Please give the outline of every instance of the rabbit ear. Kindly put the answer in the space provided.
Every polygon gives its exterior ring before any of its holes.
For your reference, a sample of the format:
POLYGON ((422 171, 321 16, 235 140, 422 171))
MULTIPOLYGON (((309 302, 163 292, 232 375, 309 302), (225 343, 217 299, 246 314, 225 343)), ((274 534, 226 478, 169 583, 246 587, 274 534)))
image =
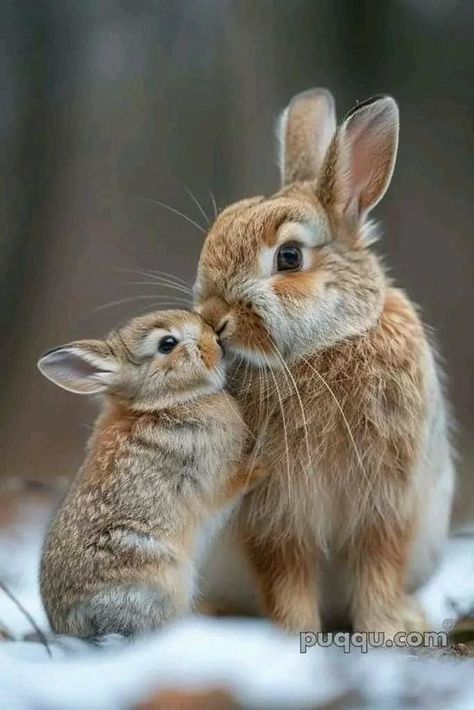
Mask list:
POLYGON ((41 357, 38 362, 38 367, 42 374, 59 386, 69 391, 80 394, 93 394, 104 391, 114 381, 119 368, 118 362, 104 342, 97 340, 85 340, 74 342, 51 350, 41 357))
POLYGON ((396 102, 389 95, 370 99, 352 109, 348 114, 336 133, 326 156, 317 185, 318 196, 324 206, 335 209, 339 216, 343 216, 351 221, 360 221, 381 199, 387 190, 392 176, 397 154, 399 126, 399 114, 396 102))
POLYGON ((332 94, 324 88, 315 88, 296 95, 282 114, 279 125, 281 178, 283 185, 296 181, 313 180, 317 178, 327 150, 336 129, 335 103, 332 94))

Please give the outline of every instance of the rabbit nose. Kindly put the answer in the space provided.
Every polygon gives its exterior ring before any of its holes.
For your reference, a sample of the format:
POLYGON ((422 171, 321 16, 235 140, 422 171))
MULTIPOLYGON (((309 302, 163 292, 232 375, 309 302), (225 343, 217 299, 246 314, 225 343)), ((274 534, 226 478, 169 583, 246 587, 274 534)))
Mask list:
POLYGON ((222 299, 218 297, 211 297, 204 302, 198 310, 205 321, 212 327, 215 332, 219 335, 218 331, 224 322, 230 310, 228 304, 222 299))

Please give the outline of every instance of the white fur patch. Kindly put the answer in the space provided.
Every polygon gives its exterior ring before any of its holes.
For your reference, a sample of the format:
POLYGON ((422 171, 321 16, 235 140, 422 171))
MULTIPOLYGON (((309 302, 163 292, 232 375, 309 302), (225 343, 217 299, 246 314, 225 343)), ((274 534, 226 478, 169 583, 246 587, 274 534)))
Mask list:
POLYGON ((277 231, 277 244, 280 245, 286 242, 295 242, 308 247, 317 247, 327 243, 329 235, 329 230, 326 221, 321 214, 321 218, 308 220, 300 222, 290 221, 284 222, 277 231))
POLYGON ((367 220, 362 226, 360 230, 361 238, 363 243, 366 247, 371 245, 375 243, 379 240, 380 236, 380 229, 379 225, 376 221, 372 220, 367 220))
POLYGON ((281 177, 282 184, 284 184, 285 158, 286 142, 286 136, 289 113, 289 105, 282 112, 278 118, 276 126, 276 133, 278 144, 277 159, 281 177))
POLYGON ((135 550, 140 553, 148 557, 152 557, 159 560, 176 557, 175 550, 167 543, 151 535, 137 533, 133 531, 121 531, 116 532, 115 539, 116 543, 121 547, 125 549, 135 550))
POLYGON ((261 276, 268 277, 275 273, 276 269, 276 255, 279 248, 282 244, 289 243, 294 243, 302 247, 303 257, 303 264, 302 271, 310 265, 310 249, 325 245, 329 240, 329 229, 325 220, 322 216, 321 219, 308 220, 300 222, 288 221, 281 225, 277 233, 276 245, 262 248, 259 255, 259 271, 261 276))

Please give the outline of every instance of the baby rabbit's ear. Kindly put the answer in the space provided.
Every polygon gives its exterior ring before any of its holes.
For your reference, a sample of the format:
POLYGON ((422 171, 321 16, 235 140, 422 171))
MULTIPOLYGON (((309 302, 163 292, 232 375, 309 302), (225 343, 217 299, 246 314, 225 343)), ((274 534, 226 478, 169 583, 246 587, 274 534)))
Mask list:
POLYGON ((280 118, 279 126, 281 179, 283 185, 296 181, 316 180, 326 153, 332 138, 336 130, 335 102, 331 93, 324 88, 315 88, 299 94, 294 97, 280 118))
POLYGON ((390 96, 379 96, 368 100, 354 107, 348 114, 336 133, 326 155, 317 186, 318 196, 324 206, 335 210, 337 215, 348 220, 351 226, 360 221, 381 200, 390 183, 396 159, 399 128, 399 114, 396 102, 390 96))
POLYGON ((59 386, 69 391, 80 394, 93 394, 104 391, 115 379, 119 368, 117 360, 103 341, 97 340, 85 340, 74 342, 51 350, 41 357, 38 362, 38 367, 42 374, 59 386))

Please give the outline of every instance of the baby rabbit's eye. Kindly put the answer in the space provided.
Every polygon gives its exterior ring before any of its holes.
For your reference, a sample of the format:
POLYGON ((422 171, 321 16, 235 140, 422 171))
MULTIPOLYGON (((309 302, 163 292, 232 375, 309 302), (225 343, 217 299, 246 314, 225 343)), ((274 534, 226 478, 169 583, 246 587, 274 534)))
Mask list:
POLYGON ((178 343, 178 341, 175 337, 168 335, 170 336, 165 336, 161 338, 158 344, 158 352, 165 354, 170 353, 175 347, 178 343))
POLYGON ((303 257, 301 249, 296 244, 284 244, 279 249, 277 255, 277 272, 288 271, 296 271, 301 268, 303 261, 303 257))

